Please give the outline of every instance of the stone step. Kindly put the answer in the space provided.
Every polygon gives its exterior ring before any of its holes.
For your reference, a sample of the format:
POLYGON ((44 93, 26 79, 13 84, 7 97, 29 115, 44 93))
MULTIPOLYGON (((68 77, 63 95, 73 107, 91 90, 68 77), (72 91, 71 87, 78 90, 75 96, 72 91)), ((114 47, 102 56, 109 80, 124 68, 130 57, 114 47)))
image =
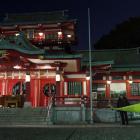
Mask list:
POLYGON ((22 125, 27 124, 47 124, 47 109, 45 108, 0 108, 0 124, 24 124, 22 125))

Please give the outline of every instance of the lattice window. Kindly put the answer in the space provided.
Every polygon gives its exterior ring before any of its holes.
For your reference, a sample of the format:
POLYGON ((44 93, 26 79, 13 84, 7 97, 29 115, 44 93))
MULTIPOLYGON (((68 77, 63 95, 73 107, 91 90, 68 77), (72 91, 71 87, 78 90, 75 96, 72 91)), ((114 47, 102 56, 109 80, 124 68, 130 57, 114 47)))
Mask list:
POLYGON ((73 82, 68 82, 68 95, 81 95, 82 93, 82 82, 75 82, 71 81, 73 82))
POLYGON ((129 86, 131 86, 131 95, 136 96, 140 96, 140 83, 133 83, 129 86))

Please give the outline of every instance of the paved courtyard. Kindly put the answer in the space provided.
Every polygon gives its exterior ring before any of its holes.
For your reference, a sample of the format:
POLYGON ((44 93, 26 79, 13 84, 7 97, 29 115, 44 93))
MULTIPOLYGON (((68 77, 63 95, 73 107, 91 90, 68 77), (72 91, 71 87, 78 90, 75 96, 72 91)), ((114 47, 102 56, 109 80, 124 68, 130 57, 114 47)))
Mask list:
POLYGON ((126 126, 122 126, 119 124, 94 124, 92 125, 71 125, 73 126, 67 125, 63 125, 47 126, 43 125, 39 126, 1 126, 0 129, 0 140, 140 140, 140 125, 135 124, 126 126))

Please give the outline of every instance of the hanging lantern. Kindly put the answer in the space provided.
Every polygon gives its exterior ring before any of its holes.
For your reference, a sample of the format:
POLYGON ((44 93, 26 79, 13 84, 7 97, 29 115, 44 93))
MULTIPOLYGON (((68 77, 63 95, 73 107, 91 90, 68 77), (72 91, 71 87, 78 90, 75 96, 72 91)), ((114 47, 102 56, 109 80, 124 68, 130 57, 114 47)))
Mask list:
POLYGON ((128 79, 129 84, 132 84, 133 83, 133 79, 132 75, 129 75, 129 81, 128 79))
POLYGON ((26 77, 25 80, 26 82, 30 82, 30 73, 26 73, 26 77))
POLYGON ((88 70, 86 73, 86 80, 90 80, 90 74, 88 70))
POLYGON ((60 67, 57 67, 56 72, 56 81, 60 81, 61 79, 59 68, 60 67))
POLYGON ((107 80, 107 84, 111 84, 111 80, 107 80))

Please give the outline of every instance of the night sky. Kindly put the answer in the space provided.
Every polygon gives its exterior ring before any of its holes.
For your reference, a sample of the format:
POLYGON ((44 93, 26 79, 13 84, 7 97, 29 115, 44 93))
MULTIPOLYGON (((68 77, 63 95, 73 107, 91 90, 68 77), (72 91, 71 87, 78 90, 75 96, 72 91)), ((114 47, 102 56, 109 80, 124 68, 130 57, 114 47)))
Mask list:
POLYGON ((8 0, 2 0, 0 4, 0 12, 3 13, 8 13, 15 12, 13 13, 20 12, 29 12, 46 11, 61 10, 68 9, 69 11, 70 19, 77 19, 78 27, 78 35, 79 45, 75 48, 82 49, 88 49, 88 20, 87 11, 88 7, 90 8, 91 16, 91 20, 92 36, 91 34, 92 44, 97 41, 103 35, 108 33, 111 29, 115 27, 115 25, 120 23, 126 20, 130 17, 133 17, 140 16, 140 0, 64 0, 34 0, 12 0, 6 1, 8 0))

